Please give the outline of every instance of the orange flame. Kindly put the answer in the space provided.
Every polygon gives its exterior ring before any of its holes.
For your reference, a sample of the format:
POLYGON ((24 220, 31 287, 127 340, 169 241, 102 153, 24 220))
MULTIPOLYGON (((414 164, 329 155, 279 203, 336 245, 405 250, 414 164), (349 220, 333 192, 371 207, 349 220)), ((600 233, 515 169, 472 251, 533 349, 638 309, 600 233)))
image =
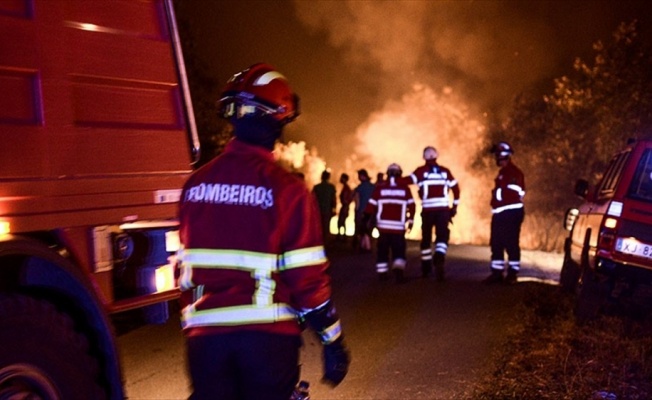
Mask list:
MULTIPOLYGON (((457 215, 451 228, 451 243, 467 243, 480 244, 488 242, 490 212, 489 203, 491 190, 493 183, 490 177, 481 175, 471 167, 474 157, 483 145, 482 139, 485 133, 485 126, 471 115, 470 111, 463 102, 456 98, 451 88, 444 88, 440 94, 426 85, 415 84, 410 92, 406 94, 398 101, 388 101, 383 109, 370 115, 366 123, 359 127, 356 133, 359 143, 355 150, 355 154, 348 159, 346 170, 363 169, 384 171, 389 164, 395 162, 401 166, 406 176, 423 163, 422 156, 423 148, 429 145, 436 146, 440 155, 438 160, 440 164, 449 168, 461 187, 461 199, 457 215)), ((420 204, 418 204, 414 227, 408 237, 412 239, 420 239, 420 204)), ((413 193, 418 202, 418 196, 413 186, 413 193)))

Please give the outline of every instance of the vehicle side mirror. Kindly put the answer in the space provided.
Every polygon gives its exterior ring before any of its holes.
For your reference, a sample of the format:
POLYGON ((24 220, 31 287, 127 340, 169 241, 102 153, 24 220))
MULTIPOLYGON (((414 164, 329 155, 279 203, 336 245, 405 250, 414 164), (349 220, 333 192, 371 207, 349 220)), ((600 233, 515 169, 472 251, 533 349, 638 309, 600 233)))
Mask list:
POLYGON ((588 195, 589 189, 589 184, 587 180, 583 179, 578 179, 575 184, 574 191, 575 194, 580 197, 584 199, 586 199, 588 195))

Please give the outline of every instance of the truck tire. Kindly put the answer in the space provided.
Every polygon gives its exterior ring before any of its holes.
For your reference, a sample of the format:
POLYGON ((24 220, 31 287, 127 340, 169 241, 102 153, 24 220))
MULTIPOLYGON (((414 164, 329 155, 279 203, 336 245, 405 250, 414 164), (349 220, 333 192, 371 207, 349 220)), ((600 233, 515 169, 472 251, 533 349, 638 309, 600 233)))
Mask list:
POLYGON ((591 229, 587 229, 580 258, 580 265, 581 273, 576 286, 577 295, 574 312, 577 324, 583 324, 595 318, 605 301, 607 296, 604 292, 604 284, 600 278, 590 266, 589 255, 591 229))
POLYGON ((75 330, 73 320, 67 315, 59 311, 49 302, 23 295, 0 295, 0 364, 0 399, 14 399, 73 400, 104 399, 108 396, 99 383, 99 374, 98 363, 89 353, 89 346, 87 338, 75 330))
POLYGON ((561 287, 564 292, 571 293, 575 293, 580 275, 581 271, 579 265, 571 259, 567 251, 564 256, 562 267, 560 273, 559 282, 561 287))
POLYGON ((600 310, 607 301, 609 293, 609 283, 589 267, 585 267, 583 272, 581 281, 579 285, 576 302, 575 313, 576 321, 580 324, 585 323, 597 317, 600 310))

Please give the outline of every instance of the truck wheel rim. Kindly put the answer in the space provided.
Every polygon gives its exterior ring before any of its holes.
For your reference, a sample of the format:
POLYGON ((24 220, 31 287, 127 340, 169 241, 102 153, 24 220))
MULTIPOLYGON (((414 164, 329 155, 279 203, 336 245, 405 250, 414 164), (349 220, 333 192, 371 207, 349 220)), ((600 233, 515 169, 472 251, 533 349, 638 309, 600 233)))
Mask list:
POLYGON ((15 400, 35 399, 44 400, 57 400, 60 398, 56 389, 50 378, 42 371, 34 366, 26 364, 14 364, 0 369, 0 399, 15 400))

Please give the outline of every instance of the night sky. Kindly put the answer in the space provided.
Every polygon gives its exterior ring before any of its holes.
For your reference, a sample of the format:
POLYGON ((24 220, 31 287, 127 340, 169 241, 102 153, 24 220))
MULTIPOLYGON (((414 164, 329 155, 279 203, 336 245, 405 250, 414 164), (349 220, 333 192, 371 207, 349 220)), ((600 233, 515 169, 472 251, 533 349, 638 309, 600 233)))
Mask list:
MULTIPOLYGON (((305 141, 337 172, 368 163, 372 171, 390 161, 404 162, 404 170, 411 170, 420 163, 420 149, 431 144, 439 147, 444 161, 448 144, 456 132, 430 132, 447 123, 446 112, 456 122, 463 113, 463 119, 477 121, 471 127, 481 126, 490 118, 503 115, 515 95, 523 91, 547 93, 552 90, 554 78, 571 73, 575 57, 592 62, 592 43, 598 40, 608 41, 619 23, 637 19, 643 35, 652 39, 652 15, 650 1, 319 1, 187 0, 177 13, 189 23, 203 63, 218 82, 225 82, 233 73, 259 61, 270 63, 287 76, 302 102, 302 116, 286 130, 285 140, 305 141), (392 161, 391 156, 374 157, 381 147, 391 147, 395 136, 405 141, 405 136, 395 135, 389 130, 377 135, 369 135, 370 126, 392 113, 392 130, 401 130, 401 121, 430 117, 427 110, 415 115, 412 110, 450 107, 451 111, 438 111, 438 123, 412 135, 413 149, 392 161)), ((463 135, 465 143, 482 132, 474 132, 471 136, 463 135)))

